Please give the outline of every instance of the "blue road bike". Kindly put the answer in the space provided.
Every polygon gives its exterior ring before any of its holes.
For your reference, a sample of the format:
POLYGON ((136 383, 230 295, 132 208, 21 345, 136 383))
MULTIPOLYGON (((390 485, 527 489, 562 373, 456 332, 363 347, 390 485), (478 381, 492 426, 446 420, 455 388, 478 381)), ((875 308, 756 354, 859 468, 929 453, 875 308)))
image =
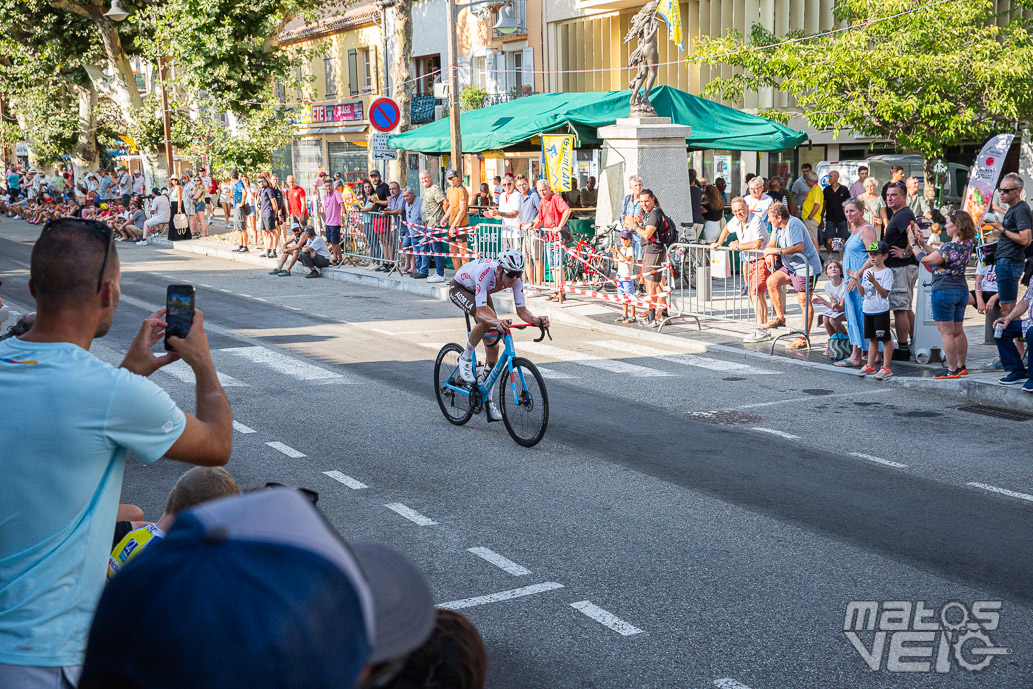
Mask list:
MULTIPOLYGON (((532 362, 516 355, 511 333, 487 332, 483 341, 490 347, 503 340, 505 346, 495 367, 473 385, 464 382, 458 374, 458 361, 464 350, 461 345, 454 343, 445 344, 437 355, 434 368, 435 391, 438 403, 447 420, 457 426, 465 425, 474 414, 484 413, 491 422, 486 403, 496 382, 502 376, 506 376, 499 385, 499 398, 497 402, 507 431, 516 442, 525 447, 533 447, 543 438, 548 424, 548 395, 542 375, 532 362)), ((538 326, 542 333, 534 341, 541 342, 549 332, 547 328, 538 326)), ((510 325, 510 328, 520 329, 537 326, 526 323, 510 325)), ((478 371, 476 355, 474 351, 474 370, 478 371)), ((469 333, 470 321, 467 315, 467 329, 469 333)))

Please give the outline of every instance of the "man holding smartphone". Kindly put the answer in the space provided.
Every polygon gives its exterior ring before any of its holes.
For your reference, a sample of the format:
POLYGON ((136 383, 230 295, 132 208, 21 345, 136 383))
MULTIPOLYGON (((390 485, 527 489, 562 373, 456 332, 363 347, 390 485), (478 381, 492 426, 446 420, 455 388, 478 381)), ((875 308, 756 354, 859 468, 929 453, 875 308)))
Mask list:
POLYGON ((30 290, 36 300, 37 320, 26 334, 0 342, 0 405, 5 415, 0 436, 0 583, 0 687, 75 687, 94 610, 102 588, 128 451, 147 464, 164 456, 191 464, 211 466, 227 464, 232 450, 232 413, 212 362, 201 311, 196 311, 187 337, 170 339, 177 352, 156 357, 152 348, 164 338, 164 308, 146 319, 118 369, 100 360, 89 351, 92 341, 108 333, 120 298, 120 266, 110 228, 98 221, 61 218, 45 225, 31 255, 30 290), (167 393, 146 377, 166 364, 183 359, 196 376, 196 417, 181 411, 167 393))

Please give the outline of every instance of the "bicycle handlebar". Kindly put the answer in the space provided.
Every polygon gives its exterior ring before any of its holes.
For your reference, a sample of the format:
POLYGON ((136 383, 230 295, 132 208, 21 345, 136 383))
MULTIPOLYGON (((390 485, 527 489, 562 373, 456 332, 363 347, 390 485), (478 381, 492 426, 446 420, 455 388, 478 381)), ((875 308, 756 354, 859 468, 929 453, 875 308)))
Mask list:
MULTIPOLYGON (((551 334, 548 327, 539 325, 537 326, 531 323, 521 323, 517 324, 512 324, 508 327, 511 329, 519 329, 521 330, 528 327, 538 327, 540 330, 540 336, 532 341, 536 342, 540 342, 544 340, 547 334, 550 340, 552 340, 551 334)), ((502 338, 502 334, 497 331, 493 330, 485 333, 485 337, 494 336, 497 338, 495 342, 502 338)))

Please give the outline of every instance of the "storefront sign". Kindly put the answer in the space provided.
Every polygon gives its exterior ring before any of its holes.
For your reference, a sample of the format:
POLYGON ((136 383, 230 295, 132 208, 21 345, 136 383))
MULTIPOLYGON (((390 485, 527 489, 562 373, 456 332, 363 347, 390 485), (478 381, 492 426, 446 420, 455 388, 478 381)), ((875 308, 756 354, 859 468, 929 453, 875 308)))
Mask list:
POLYGON ((361 101, 347 103, 305 106, 299 106, 294 109, 294 122, 299 125, 351 121, 362 121, 364 117, 364 109, 361 101))

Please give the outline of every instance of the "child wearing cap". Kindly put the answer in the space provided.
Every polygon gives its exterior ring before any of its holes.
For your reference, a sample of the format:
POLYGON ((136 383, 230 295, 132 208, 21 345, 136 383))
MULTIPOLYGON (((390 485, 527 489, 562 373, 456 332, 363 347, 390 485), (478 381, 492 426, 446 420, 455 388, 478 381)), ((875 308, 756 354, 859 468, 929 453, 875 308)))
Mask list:
POLYGON ((632 267, 635 257, 632 232, 628 230, 623 230, 620 235, 620 246, 613 247, 612 251, 617 263, 618 297, 626 298, 623 308, 623 316, 616 319, 616 323, 636 323, 636 307, 632 301, 635 290, 632 267))
POLYGON ((887 243, 883 241, 874 241, 867 247, 872 267, 865 271, 848 271, 855 288, 859 289, 863 295, 862 306, 864 321, 864 337, 869 340, 868 361, 855 375, 862 377, 872 374, 874 379, 883 380, 892 376, 891 363, 894 349, 890 324, 890 310, 889 295, 894 283, 892 270, 886 266, 885 259, 889 252, 887 243), (883 364, 881 369, 876 367, 879 346, 879 342, 883 343, 883 364))

